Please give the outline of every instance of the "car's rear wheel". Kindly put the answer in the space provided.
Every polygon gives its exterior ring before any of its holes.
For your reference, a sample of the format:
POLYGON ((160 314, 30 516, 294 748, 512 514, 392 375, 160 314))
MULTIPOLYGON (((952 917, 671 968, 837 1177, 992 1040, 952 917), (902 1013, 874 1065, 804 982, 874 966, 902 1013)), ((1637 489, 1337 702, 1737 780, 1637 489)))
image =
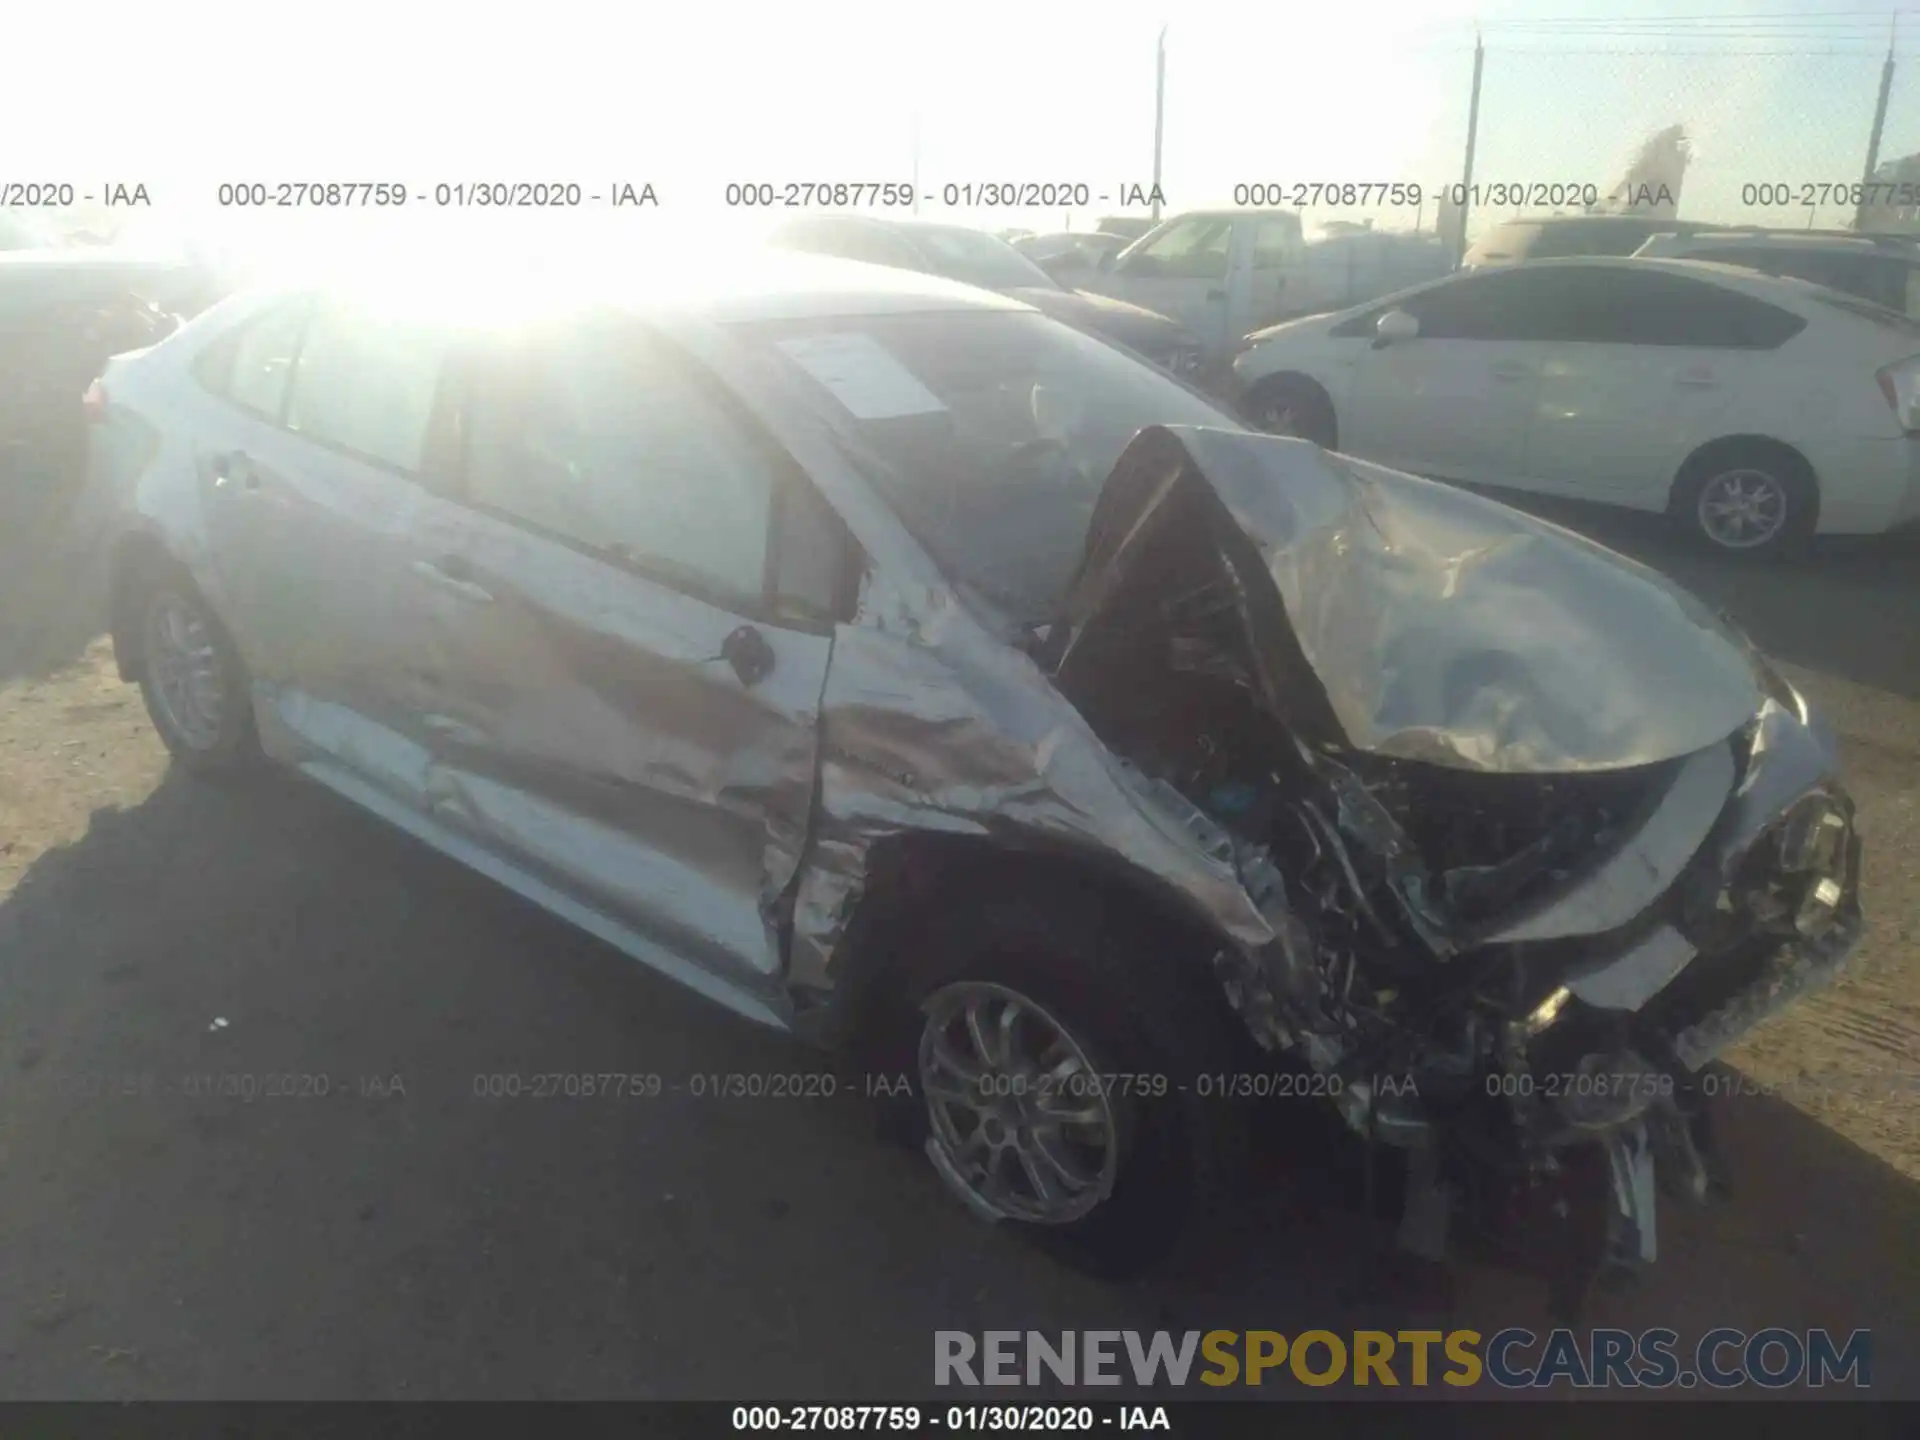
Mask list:
POLYGON ((232 775, 251 769, 260 758, 246 670, 218 618, 184 575, 155 573, 142 590, 140 605, 141 689, 151 721, 174 757, 189 771, 206 776, 232 775))
POLYGON ((1810 468, 1798 454, 1782 446, 1753 442, 1735 442, 1706 448, 1688 461, 1674 484, 1670 508, 1674 520, 1699 543, 1721 554, 1758 557, 1776 555, 1801 545, 1816 527, 1819 489, 1810 468))
POLYGON ((1145 942, 1142 930, 1078 896, 1044 902, 1011 895, 976 904, 939 926, 899 977, 875 1022, 868 1062, 879 1074, 906 1077, 909 1092, 884 1102, 883 1123, 891 1138, 921 1149, 944 1186, 981 1219, 1007 1224, 1077 1267, 1111 1278, 1136 1273, 1168 1257, 1197 1209, 1219 1200, 1240 1145, 1235 1119, 1221 1099, 1204 1096, 1203 1072, 1231 1068, 1236 1044, 1204 973, 1175 984, 1165 952, 1145 942))
POLYGON ((1337 439, 1337 424, 1331 400, 1318 384, 1302 376, 1280 375, 1257 383, 1249 393, 1244 407, 1249 420, 1265 433, 1301 438, 1324 448, 1333 448, 1337 439))

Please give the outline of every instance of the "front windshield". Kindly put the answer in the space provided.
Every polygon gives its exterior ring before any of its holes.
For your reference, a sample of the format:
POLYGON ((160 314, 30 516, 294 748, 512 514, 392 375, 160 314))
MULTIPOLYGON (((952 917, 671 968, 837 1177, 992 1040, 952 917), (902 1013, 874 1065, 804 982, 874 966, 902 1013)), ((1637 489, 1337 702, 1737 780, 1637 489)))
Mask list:
POLYGON ((1238 422, 1193 391, 1097 339, 1024 310, 838 317, 746 327, 753 339, 775 351, 835 426, 851 433, 874 460, 876 487, 947 574, 1023 624, 1051 619, 1078 564, 1096 500, 1119 455, 1139 429, 1158 424, 1240 429, 1238 422))
POLYGON ((1010 244, 988 234, 957 227, 926 227, 912 231, 910 237, 940 276, 986 289, 999 290, 1031 286, 1058 288, 1056 281, 1010 244))

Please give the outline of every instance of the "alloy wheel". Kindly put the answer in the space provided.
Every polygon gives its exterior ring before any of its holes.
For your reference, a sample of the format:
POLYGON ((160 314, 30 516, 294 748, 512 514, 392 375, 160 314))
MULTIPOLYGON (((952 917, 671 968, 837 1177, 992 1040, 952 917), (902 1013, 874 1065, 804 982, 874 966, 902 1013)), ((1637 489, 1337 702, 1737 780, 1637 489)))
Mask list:
POLYGON ((1119 1165, 1119 1128, 1113 1101, 1086 1049, 1064 1025, 1034 1000, 1002 985, 963 981, 943 988, 927 1000, 917 1069, 930 1123, 929 1145, 937 1170, 969 1206, 990 1216, 1046 1225, 1067 1225, 1087 1215, 1111 1193, 1119 1165))
POLYGON ((1287 401, 1275 401, 1263 407, 1260 418, 1261 426, 1267 433, 1278 436, 1299 438, 1299 420, 1295 404, 1287 401))
POLYGON ((1714 544, 1733 550, 1755 549, 1776 539, 1787 523, 1790 502, 1785 488, 1775 476, 1757 469, 1734 469, 1713 476, 1702 486, 1697 503, 1697 516, 1701 529, 1714 544))
POLYGON ((180 743, 195 751, 211 751, 219 742, 230 702, 211 626, 201 610, 179 594, 168 590, 155 596, 147 611, 146 662, 153 681, 153 692, 166 723, 180 743))

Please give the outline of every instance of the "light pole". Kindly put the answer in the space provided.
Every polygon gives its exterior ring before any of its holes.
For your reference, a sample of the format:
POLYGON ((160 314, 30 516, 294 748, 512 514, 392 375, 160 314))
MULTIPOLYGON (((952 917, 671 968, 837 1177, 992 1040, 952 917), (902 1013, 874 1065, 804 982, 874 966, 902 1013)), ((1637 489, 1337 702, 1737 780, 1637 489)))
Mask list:
POLYGON ((1156 224, 1159 220, 1161 208, 1159 199, 1162 170, 1166 60, 1165 43, 1167 28, 1164 24, 1158 36, 1156 60, 1156 86, 1153 155, 1151 217, 1156 224))
POLYGON ((1863 175, 1862 200, 1855 208, 1853 227, 1857 230, 1865 230, 1870 210, 1868 198, 1873 192, 1873 186, 1895 70, 1894 44, 1897 37, 1897 15, 1892 22, 1894 28, 1890 36, 1889 48, 1883 67, 1863 175))

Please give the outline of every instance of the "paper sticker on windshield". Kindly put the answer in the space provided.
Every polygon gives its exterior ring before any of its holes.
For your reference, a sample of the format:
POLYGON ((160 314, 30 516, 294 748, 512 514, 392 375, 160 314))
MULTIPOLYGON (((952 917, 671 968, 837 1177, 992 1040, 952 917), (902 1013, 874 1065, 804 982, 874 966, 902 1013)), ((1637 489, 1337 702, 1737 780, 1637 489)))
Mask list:
POLYGON ((948 408, 887 350, 864 334, 842 333, 778 342, 782 351, 830 392, 856 419, 877 420, 944 412, 948 408))

